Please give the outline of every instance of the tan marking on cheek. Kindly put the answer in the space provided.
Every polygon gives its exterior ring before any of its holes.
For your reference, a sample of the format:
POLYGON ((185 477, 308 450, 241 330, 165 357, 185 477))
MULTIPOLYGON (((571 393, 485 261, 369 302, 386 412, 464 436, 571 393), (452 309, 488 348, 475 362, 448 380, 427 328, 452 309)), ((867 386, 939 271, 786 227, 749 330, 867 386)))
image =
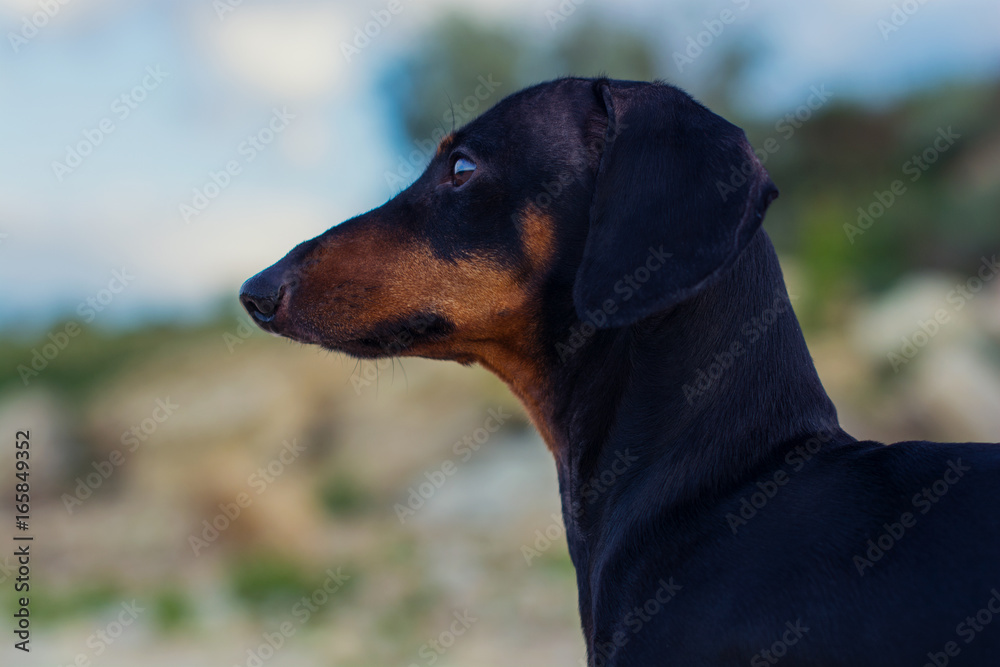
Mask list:
POLYGON ((303 279, 311 312, 327 321, 326 330, 354 337, 365 329, 385 321, 395 321, 418 312, 432 312, 448 319, 456 326, 456 338, 486 339, 493 335, 492 327, 499 322, 498 313, 512 313, 522 306, 525 296, 513 272, 481 256, 452 262, 438 258, 427 245, 415 240, 374 239, 365 234, 332 246, 303 279))
POLYGON ((416 354, 441 358, 473 359, 503 379, 526 407, 531 419, 553 453, 559 450, 552 430, 549 382, 538 334, 538 305, 531 292, 533 274, 542 272, 554 255, 554 232, 549 218, 533 210, 523 220, 523 242, 531 267, 527 281, 521 271, 504 267, 486 257, 472 257, 450 262, 436 257, 428 246, 416 240, 375 238, 373 234, 358 235, 330 247, 303 282, 314 291, 313 315, 327 321, 327 326, 350 330, 350 337, 361 336, 366 328, 423 311, 435 312, 453 323, 456 330, 447 342, 426 343, 410 349, 416 354))
POLYGON ((516 269, 503 266, 485 256, 476 256, 450 261, 436 257, 427 242, 411 238, 387 238, 373 230, 348 235, 331 244, 304 278, 316 309, 336 308, 340 313, 331 313, 331 325, 362 327, 388 320, 395 320, 418 311, 432 311, 453 321, 459 335, 481 340, 508 333, 491 328, 504 326, 500 313, 508 319, 528 307, 532 285, 551 263, 555 253, 555 234, 551 218, 533 207, 521 214, 521 241, 530 266, 516 269))
POLYGON ((429 247, 411 247, 396 261, 385 267, 385 275, 381 282, 379 310, 387 309, 394 316, 420 310, 430 310, 446 317, 454 323, 459 333, 482 334, 495 314, 516 309, 524 297, 517 285, 513 274, 484 258, 473 258, 449 262, 435 257, 429 247))
POLYGON ((531 206, 521 213, 521 241, 526 255, 529 259, 533 271, 540 272, 549 266, 555 255, 556 248, 554 223, 551 217, 543 213, 536 206, 531 206))

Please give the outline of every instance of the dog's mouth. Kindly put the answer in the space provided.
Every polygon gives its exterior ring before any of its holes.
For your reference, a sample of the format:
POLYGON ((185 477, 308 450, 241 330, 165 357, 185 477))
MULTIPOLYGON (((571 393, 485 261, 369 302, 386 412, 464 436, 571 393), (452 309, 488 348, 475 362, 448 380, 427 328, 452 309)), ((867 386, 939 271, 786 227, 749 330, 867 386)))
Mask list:
POLYGON ((266 331, 301 343, 318 345, 328 350, 341 352, 357 358, 370 359, 416 355, 429 346, 446 341, 455 331, 455 325, 446 318, 435 313, 425 312, 416 313, 408 317, 379 322, 361 332, 339 331, 323 331, 307 323, 297 326, 295 322, 294 309, 289 309, 282 303, 282 308, 271 320, 257 322, 260 327, 266 331))
POLYGON ((444 342, 455 330, 455 326, 447 319, 434 313, 420 312, 405 318, 381 322, 369 328, 363 335, 339 340, 323 341, 322 346, 362 358, 373 358, 403 356, 416 353, 429 344, 444 342))

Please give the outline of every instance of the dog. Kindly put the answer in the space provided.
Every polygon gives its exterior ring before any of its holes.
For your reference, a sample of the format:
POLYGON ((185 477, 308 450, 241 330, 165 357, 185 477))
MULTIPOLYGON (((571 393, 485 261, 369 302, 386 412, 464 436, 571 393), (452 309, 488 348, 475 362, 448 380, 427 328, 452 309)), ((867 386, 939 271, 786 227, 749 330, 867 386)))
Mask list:
POLYGON ((835 408, 820 382, 788 298, 777 256, 760 224, 778 192, 741 130, 669 84, 566 77, 522 90, 442 140, 427 169, 412 185, 385 204, 305 242, 241 286, 240 300, 261 329, 360 358, 415 356, 480 364, 503 379, 522 403, 555 458, 569 551, 576 570, 582 626, 590 666, 843 666, 1000 665, 1000 449, 995 444, 858 441, 840 428, 835 408))

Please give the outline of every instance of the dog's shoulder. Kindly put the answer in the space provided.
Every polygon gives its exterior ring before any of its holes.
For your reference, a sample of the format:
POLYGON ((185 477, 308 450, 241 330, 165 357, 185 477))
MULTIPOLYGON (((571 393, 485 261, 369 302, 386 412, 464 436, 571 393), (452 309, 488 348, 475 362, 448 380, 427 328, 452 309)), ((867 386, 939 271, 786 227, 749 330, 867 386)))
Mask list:
POLYGON ((941 443, 925 441, 905 441, 888 445, 872 442, 862 442, 841 449, 833 455, 835 478, 842 482, 842 489, 850 488, 866 507, 866 514, 879 515, 878 509, 895 511, 901 509, 919 516, 932 513, 941 517, 949 515, 978 515, 982 521, 995 514, 988 509, 995 505, 995 495, 1000 479, 1000 444, 968 442, 960 443, 941 443))
POLYGON ((929 474, 943 475, 947 471, 952 471, 952 477, 960 472, 964 475, 970 467, 981 472, 1000 472, 1000 443, 965 442, 961 443, 943 443, 927 441, 903 441, 887 445, 873 441, 862 441, 840 449, 837 453, 841 462, 857 470, 878 472, 884 475, 898 475, 904 478, 920 477, 929 474))

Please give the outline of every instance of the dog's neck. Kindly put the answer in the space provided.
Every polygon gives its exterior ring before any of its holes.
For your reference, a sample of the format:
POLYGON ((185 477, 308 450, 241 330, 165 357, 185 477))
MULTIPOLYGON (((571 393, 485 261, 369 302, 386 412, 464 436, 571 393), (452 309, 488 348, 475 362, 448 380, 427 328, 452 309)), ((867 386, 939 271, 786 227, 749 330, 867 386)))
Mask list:
POLYGON ((837 413, 821 384, 787 294, 778 260, 768 237, 761 230, 727 274, 693 298, 658 316, 625 328, 596 332, 552 372, 554 401, 548 429, 557 438, 556 455, 566 494, 603 472, 603 466, 624 455, 638 459, 626 476, 660 474, 662 485, 657 496, 669 503, 708 497, 745 478, 781 444, 803 435, 836 428, 837 413))
POLYGON ((839 431, 836 412, 818 378, 787 293, 776 254, 766 234, 760 230, 726 276, 667 313, 624 328, 596 331, 579 325, 562 333, 562 358, 548 365, 544 387, 511 385, 525 403, 556 457, 567 537, 580 580, 581 603, 589 592, 593 549, 611 523, 621 526, 692 502, 707 503, 759 474, 760 467, 795 439, 822 432, 839 431))

